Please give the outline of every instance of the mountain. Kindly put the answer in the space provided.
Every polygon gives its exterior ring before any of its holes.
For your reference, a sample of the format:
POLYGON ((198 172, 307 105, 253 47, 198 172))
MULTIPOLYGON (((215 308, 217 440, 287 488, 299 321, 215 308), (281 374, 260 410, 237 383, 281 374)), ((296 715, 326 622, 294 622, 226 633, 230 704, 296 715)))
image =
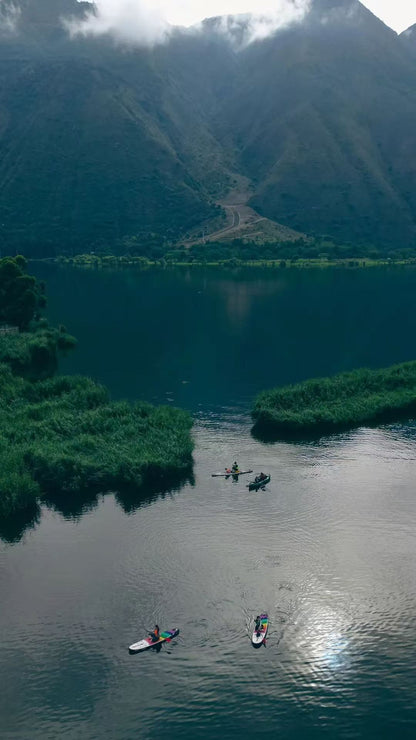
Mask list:
POLYGON ((98 12, 93 4, 67 0, 0 0, 0 238, 3 251, 22 251, 31 256, 104 247, 119 249, 124 239, 134 237, 144 250, 148 241, 178 240, 218 216, 218 202, 241 176, 252 182, 250 205, 263 216, 305 233, 327 234, 340 240, 392 249, 416 246, 416 45, 414 28, 398 36, 356 0, 313 0, 309 14, 255 40, 256 17, 246 15, 209 19, 195 29, 171 29, 167 41, 148 47, 126 45, 108 35, 70 38, 61 20, 98 12))
MULTIPOLYGON (((59 7, 55 8, 56 16, 48 16, 49 0, 41 0, 43 12, 26 0, 16 30, 5 39, 0 58, 0 219, 3 248, 41 255, 113 244, 125 236, 157 234, 174 238, 217 213, 209 192, 209 182, 222 177, 215 161, 216 144, 200 116, 190 116, 189 94, 168 73, 162 52, 159 58, 150 50, 120 50, 109 40, 69 40, 60 23, 59 7), (35 7, 37 12, 33 17, 28 10, 35 7)), ((61 0, 64 7, 79 10, 75 0, 61 0)))
POLYGON ((400 37, 404 44, 406 44, 408 50, 416 52, 416 23, 411 26, 400 34, 400 37))
POLYGON ((256 182, 256 191, 251 204, 264 215, 303 231, 330 234, 343 240, 392 245, 414 243, 416 236, 416 134, 413 123, 416 115, 416 68, 413 60, 398 41, 397 35, 378 20, 358 2, 319 0, 303 23, 285 29, 259 44, 252 44, 241 57, 240 81, 224 112, 223 123, 225 131, 232 133, 240 154, 241 169, 256 182))

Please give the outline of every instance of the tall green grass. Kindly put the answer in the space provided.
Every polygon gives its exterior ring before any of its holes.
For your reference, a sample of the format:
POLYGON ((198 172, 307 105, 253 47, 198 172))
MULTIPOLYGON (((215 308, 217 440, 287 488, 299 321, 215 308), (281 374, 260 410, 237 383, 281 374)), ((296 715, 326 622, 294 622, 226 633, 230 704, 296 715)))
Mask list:
POLYGON ((252 416, 255 422, 255 431, 283 435, 317 431, 328 431, 390 420, 406 414, 416 414, 416 362, 409 362, 378 370, 360 369, 330 377, 310 380, 299 384, 262 392, 255 400, 252 416))
POLYGON ((31 505, 50 494, 70 497, 81 492, 134 489, 146 486, 164 488, 189 474, 192 464, 193 441, 190 434, 192 419, 188 413, 168 407, 154 407, 145 403, 110 402, 106 388, 86 378, 61 376, 34 383, 13 374, 9 366, 2 364, 0 370, 0 515, 6 516, 31 505))
POLYGON ((58 353, 67 351, 76 346, 76 339, 67 333, 64 327, 57 329, 49 327, 46 321, 42 320, 31 331, 13 334, 7 334, 0 336, 0 363, 7 363, 15 373, 33 380, 47 378, 56 372, 58 365, 58 353))

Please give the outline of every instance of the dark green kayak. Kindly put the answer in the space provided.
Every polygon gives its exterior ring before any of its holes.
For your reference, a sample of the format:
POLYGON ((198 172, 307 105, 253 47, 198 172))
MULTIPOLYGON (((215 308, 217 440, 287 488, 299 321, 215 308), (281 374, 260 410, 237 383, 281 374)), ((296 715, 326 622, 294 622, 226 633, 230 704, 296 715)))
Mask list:
POLYGON ((249 490, 257 490, 261 488, 262 488, 269 483, 271 479, 271 475, 266 475, 266 477, 261 480, 255 480, 249 483, 247 486, 249 490))

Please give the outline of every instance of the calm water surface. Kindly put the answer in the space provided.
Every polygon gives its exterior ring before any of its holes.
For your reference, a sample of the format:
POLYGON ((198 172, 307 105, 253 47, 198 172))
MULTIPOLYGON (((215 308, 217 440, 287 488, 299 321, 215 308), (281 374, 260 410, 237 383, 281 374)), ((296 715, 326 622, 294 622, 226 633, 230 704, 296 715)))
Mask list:
POLYGON ((89 374, 109 385, 114 398, 141 398, 186 406, 195 416, 195 483, 163 496, 149 496, 122 506, 113 493, 100 498, 79 515, 46 509, 19 541, 0 543, 0 738, 42 739, 225 738, 411 738, 416 730, 416 491, 416 425, 412 423, 357 431, 302 444, 262 444, 251 437, 248 411, 254 394, 263 388, 364 365, 375 367, 416 357, 416 271, 309 272, 88 272, 44 267, 36 271, 48 280, 50 320, 64 323, 79 339, 79 350, 64 362, 64 371, 89 374), (273 475, 266 492, 248 493, 245 485, 210 476, 235 460, 273 475), (156 622, 163 628, 181 627, 179 639, 155 652, 130 657, 126 648, 156 622), (271 627, 266 649, 253 650, 249 637, 253 615, 267 609, 271 627))

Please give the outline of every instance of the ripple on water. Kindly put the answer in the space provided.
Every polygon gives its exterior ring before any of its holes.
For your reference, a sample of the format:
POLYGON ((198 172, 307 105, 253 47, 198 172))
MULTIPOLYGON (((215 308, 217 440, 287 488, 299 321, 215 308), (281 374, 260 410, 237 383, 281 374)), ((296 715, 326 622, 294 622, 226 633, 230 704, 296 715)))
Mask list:
POLYGON ((415 710, 414 673, 414 616, 416 604, 414 463, 416 446, 413 435, 401 436, 399 427, 362 430, 312 443, 263 445, 251 437, 249 419, 230 408, 223 424, 219 414, 200 415, 195 428, 195 486, 188 485, 172 496, 160 497, 126 516, 108 495, 93 513, 74 523, 48 513, 23 545, 4 548, 1 553, 0 585, 7 585, 9 597, 3 601, 0 624, 7 641, 0 657, 2 675, 6 675, 6 723, 13 737, 47 738, 52 737, 114 738, 229 737, 319 737, 327 730, 334 737, 358 737, 367 715, 377 718, 369 737, 387 737, 394 721, 400 729, 407 727, 415 710), (249 493, 245 483, 210 477, 234 460, 273 474, 265 492, 249 493), (179 626, 181 636, 158 652, 129 657, 126 647, 158 622, 162 628, 179 626), (266 649, 255 650, 249 645, 254 616, 266 609, 271 623, 266 649))

